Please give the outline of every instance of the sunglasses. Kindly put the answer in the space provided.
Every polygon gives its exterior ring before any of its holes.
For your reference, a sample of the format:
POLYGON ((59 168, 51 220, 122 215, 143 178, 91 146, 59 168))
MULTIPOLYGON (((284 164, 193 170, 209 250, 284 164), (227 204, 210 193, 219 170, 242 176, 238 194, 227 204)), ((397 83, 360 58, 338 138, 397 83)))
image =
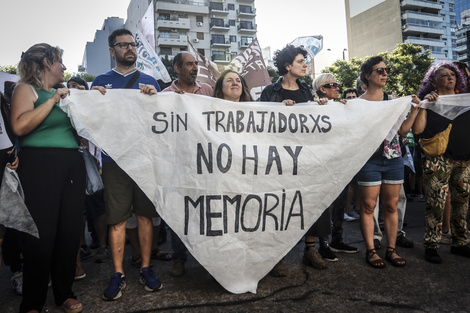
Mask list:
POLYGON ((330 83, 323 85, 323 87, 328 89, 331 88, 335 88, 339 87, 339 84, 335 82, 336 83, 330 83))
POLYGON ((383 75, 384 75, 385 71, 388 75, 390 73, 391 69, 389 68, 375 68, 377 69, 373 69, 372 72, 375 71, 377 71, 378 74, 383 75))
POLYGON ((119 42, 113 45, 114 46, 118 46, 122 49, 127 49, 130 45, 132 49, 133 47, 134 49, 137 45, 137 43, 136 42, 119 42))

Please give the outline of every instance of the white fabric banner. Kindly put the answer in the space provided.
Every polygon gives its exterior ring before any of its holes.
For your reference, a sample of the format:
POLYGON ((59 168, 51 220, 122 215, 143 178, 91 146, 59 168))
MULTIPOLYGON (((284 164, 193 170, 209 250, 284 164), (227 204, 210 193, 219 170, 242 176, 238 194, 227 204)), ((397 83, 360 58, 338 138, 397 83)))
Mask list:
POLYGON ((155 18, 154 7, 153 0, 152 0, 149 5, 146 12, 145 13, 141 20, 141 31, 150 45, 153 51, 155 51, 155 22, 154 24, 155 18))
POLYGON ((346 105, 336 103, 320 106, 311 102, 288 107, 278 103, 245 102, 237 103, 204 96, 189 94, 161 93, 151 96, 141 94, 138 90, 112 90, 102 95, 97 91, 71 90, 71 95, 61 101, 61 107, 69 114, 80 135, 89 139, 107 152, 137 183, 156 206, 157 211, 182 240, 190 252, 224 288, 233 293, 256 292, 257 284, 273 267, 302 237, 309 228, 340 193, 378 147, 402 113, 408 111, 411 97, 381 102, 370 102, 363 100, 352 100, 346 105))
POLYGON ((136 29, 135 40, 138 44, 137 51, 137 57, 136 66, 140 71, 152 76, 156 79, 159 80, 159 79, 166 83, 171 82, 170 76, 166 68, 158 56, 148 42, 140 30, 136 29))

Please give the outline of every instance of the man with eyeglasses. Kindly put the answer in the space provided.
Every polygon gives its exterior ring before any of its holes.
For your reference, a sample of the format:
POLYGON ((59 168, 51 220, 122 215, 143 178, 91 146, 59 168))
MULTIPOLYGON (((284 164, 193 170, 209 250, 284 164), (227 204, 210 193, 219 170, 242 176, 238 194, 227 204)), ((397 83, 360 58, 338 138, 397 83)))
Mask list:
MULTIPOLYGON (((162 289, 162 283, 154 274, 150 266, 153 230, 152 219, 158 216, 153 204, 137 185, 110 157, 103 153, 102 160, 102 176, 105 187, 104 195, 106 218, 109 229, 109 243, 114 266, 114 273, 111 277, 109 285, 105 290, 102 296, 104 300, 115 300, 121 297, 121 290, 126 287, 125 276, 123 268, 123 260, 126 235, 126 224, 132 213, 136 215, 139 229, 138 234, 141 250, 142 261, 140 271, 140 280, 146 291, 157 291, 162 289)), ((126 29, 117 29, 110 34, 108 38, 109 50, 117 65, 112 70, 98 76, 94 80, 92 84, 92 90, 99 90, 104 96, 107 89, 140 89, 142 93, 153 95, 161 90, 156 79, 137 70, 135 64, 137 59, 136 44, 132 33, 126 29)))

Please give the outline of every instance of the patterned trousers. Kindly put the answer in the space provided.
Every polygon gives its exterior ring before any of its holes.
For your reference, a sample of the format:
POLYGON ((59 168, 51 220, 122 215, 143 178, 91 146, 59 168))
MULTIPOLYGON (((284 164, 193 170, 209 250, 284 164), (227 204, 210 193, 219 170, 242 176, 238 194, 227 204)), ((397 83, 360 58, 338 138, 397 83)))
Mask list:
POLYGON ((451 196, 451 212, 450 223, 452 234, 452 246, 460 246, 465 245, 466 237, 466 230, 467 226, 466 221, 468 207, 470 186, 469 182, 470 178, 470 161, 455 161, 443 155, 435 157, 426 157, 423 166, 424 188, 427 202, 425 212, 425 227, 424 244, 425 248, 438 249, 442 233, 442 222, 446 197, 450 189, 451 196))

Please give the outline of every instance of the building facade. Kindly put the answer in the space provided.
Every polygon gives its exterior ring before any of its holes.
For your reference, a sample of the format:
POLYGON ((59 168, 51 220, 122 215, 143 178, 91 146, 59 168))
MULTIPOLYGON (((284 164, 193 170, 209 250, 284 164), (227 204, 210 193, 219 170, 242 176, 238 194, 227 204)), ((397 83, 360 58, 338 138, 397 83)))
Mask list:
POLYGON ((456 0, 454 8, 457 16, 456 18, 458 25, 456 33, 457 37, 456 47, 457 55, 457 60, 463 62, 467 63, 467 65, 470 65, 470 9, 470 0, 456 0))
POLYGON ((400 0, 345 0, 348 37, 348 47, 350 57, 364 58, 382 52, 392 52, 398 44, 405 42, 420 45, 425 49, 429 49, 436 60, 457 60, 456 44, 457 40, 456 31, 457 26, 454 8, 454 0, 400 0))
MULTIPOLYGON (((153 6, 155 29, 155 50, 161 59, 167 56, 171 59, 181 51, 187 50, 189 42, 205 57, 221 65, 226 65, 237 55, 247 48, 256 36, 257 28, 255 20, 256 12, 254 5, 254 0, 153 0, 153 6)), ((127 19, 124 25, 130 31, 134 32, 141 27, 141 20, 152 0, 131 0, 127 12, 127 19)), ((88 47, 84 57, 83 67, 90 73, 95 72, 94 66, 87 57, 88 53, 88 47)), ((86 45, 91 45, 102 38, 95 37, 95 41, 86 45)))
POLYGON ((108 39, 109 34, 116 29, 123 28, 124 26, 124 19, 116 17, 110 17, 105 20, 103 24, 102 29, 95 32, 95 36, 93 42, 87 42, 85 49, 82 63, 79 67, 78 71, 85 71, 88 73, 96 76, 105 72, 108 71, 115 66, 115 60, 111 56, 109 52, 108 39))

